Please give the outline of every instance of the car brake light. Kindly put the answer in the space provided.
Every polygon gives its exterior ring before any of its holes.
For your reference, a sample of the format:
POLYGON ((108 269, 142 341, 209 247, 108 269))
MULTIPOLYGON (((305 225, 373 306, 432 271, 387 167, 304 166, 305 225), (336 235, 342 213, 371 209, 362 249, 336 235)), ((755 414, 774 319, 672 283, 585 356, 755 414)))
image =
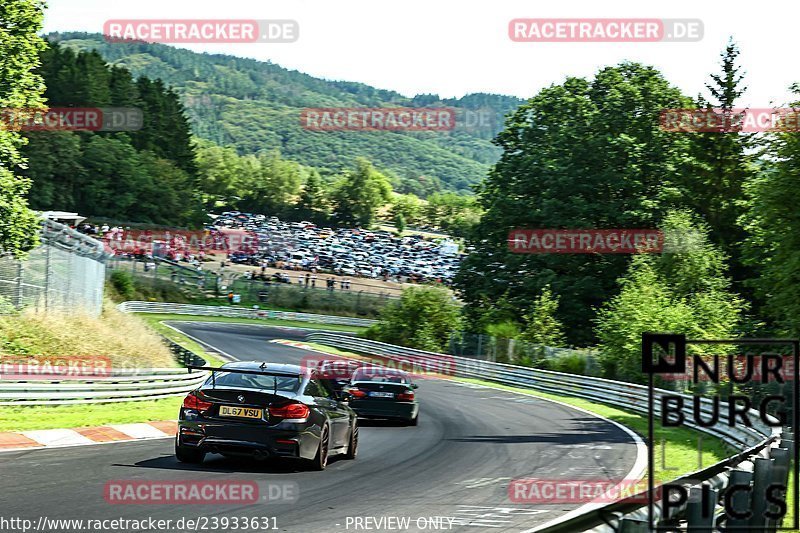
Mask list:
POLYGON ((396 399, 403 401, 413 401, 414 399, 414 392, 412 391, 407 391, 398 394, 396 399))
POLYGON ((268 411, 271 416, 286 419, 306 419, 310 414, 310 410, 307 405, 300 403, 292 403, 277 407, 269 407, 268 411))
POLYGON ((349 388, 351 389, 347 389, 347 392, 351 394, 354 398, 362 398, 367 396, 367 392, 361 390, 357 388, 349 388))
POLYGON ((183 402, 183 407, 186 409, 190 409, 199 411, 203 412, 211 408, 213 404, 209 402, 201 400, 192 392, 187 395, 183 402))

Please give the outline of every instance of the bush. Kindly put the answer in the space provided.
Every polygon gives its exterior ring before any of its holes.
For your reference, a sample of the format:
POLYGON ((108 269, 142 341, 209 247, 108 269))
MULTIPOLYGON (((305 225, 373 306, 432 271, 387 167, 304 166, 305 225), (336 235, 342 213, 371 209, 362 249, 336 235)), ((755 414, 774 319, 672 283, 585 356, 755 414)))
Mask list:
POLYGON ((123 271, 118 270, 111 272, 110 281, 116 292, 123 298, 128 300, 133 299, 136 293, 134 285, 133 278, 130 273, 123 271))
POLYGON ((447 346, 451 332, 457 330, 460 322, 459 306, 453 301, 449 292, 445 289, 433 287, 412 287, 404 290, 400 299, 389 304, 382 310, 379 323, 370 327, 364 334, 369 339, 430 351, 443 351, 447 346))

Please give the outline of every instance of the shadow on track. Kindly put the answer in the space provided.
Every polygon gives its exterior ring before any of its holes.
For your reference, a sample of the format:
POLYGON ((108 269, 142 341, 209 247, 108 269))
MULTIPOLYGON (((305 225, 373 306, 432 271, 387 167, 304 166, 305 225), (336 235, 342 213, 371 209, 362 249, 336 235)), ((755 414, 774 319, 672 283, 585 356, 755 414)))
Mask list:
MULTIPOLYGON (((161 457, 149 459, 130 464, 122 464, 116 463, 111 466, 126 467, 213 473, 253 473, 276 474, 293 474, 310 471, 308 467, 301 460, 285 459, 268 459, 259 461, 245 458, 231 457, 225 457, 215 454, 209 454, 204 462, 200 464, 190 464, 178 462, 173 454, 166 454, 161 457)), ((342 459, 337 456, 329 458, 329 467, 333 466, 342 459)))

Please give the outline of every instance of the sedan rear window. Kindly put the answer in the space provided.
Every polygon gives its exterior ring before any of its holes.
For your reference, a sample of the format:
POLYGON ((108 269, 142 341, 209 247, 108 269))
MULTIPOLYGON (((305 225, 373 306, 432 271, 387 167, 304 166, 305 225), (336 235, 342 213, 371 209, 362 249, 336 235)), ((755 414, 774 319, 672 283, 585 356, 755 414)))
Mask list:
POLYGON ((411 383, 405 374, 395 371, 378 368, 372 368, 370 369, 360 369, 355 372, 351 381, 368 382, 395 383, 406 384, 411 383))
POLYGON ((203 386, 211 386, 233 388, 239 388, 272 390, 276 390, 286 392, 298 392, 301 381, 300 376, 279 376, 218 372, 213 378, 209 377, 203 386))

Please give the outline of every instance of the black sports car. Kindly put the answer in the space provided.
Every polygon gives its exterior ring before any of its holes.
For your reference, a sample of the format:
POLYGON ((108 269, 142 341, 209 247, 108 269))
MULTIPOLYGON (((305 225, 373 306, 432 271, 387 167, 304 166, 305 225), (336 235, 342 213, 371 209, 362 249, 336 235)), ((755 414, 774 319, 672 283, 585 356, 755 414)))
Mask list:
POLYGON ((188 367, 199 370, 209 370, 213 373, 203 385, 188 394, 180 410, 175 449, 177 459, 182 462, 201 463, 207 453, 219 453, 225 456, 247 456, 259 459, 272 458, 292 458, 306 460, 314 470, 325 470, 329 455, 342 454, 348 459, 355 459, 358 445, 357 415, 347 404, 350 398, 346 393, 336 400, 334 394, 322 380, 308 369, 295 365, 252 362, 227 363, 220 368, 188 367))
POLYGON ((418 422, 419 405, 414 390, 418 387, 410 379, 406 373, 391 369, 373 366, 364 366, 355 371, 350 381, 350 386, 345 389, 352 397, 349 403, 351 408, 361 417, 368 418, 396 419, 405 420, 411 425, 417 426, 418 422))
POLYGON ((339 396, 350 384, 350 380, 355 370, 363 366, 362 362, 350 359, 342 358, 338 359, 322 360, 317 363, 316 372, 319 376, 328 386, 332 390, 339 396))

